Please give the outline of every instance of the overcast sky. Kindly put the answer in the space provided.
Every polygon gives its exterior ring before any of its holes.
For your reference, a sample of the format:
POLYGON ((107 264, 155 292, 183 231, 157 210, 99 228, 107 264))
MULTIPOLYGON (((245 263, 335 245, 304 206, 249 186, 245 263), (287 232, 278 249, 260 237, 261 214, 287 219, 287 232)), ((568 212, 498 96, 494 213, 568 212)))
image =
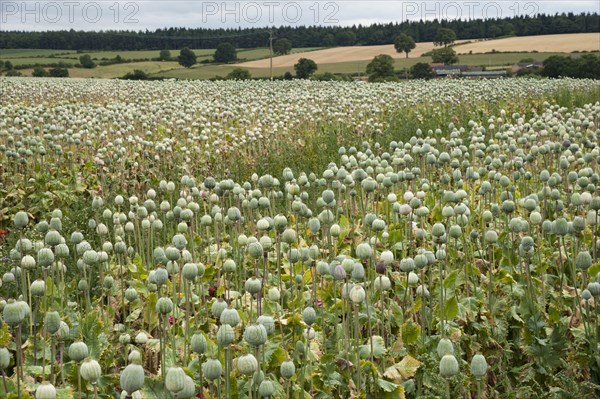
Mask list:
POLYGON ((0 0, 0 30, 60 30, 64 29, 89 30, 123 29, 130 30, 151 30, 167 27, 200 27, 213 28, 258 27, 288 25, 348 25, 438 18, 457 19, 506 17, 525 14, 568 12, 600 12, 600 0, 580 1, 526 1, 508 0, 480 1, 475 0, 455 1, 448 0, 434 1, 399 1, 395 0, 379 1, 359 1, 355 0, 335 1, 302 0, 290 1, 263 0, 251 1, 186 1, 152 0, 148 1, 98 0, 93 1, 63 0, 24 1, 20 0, 0 0))

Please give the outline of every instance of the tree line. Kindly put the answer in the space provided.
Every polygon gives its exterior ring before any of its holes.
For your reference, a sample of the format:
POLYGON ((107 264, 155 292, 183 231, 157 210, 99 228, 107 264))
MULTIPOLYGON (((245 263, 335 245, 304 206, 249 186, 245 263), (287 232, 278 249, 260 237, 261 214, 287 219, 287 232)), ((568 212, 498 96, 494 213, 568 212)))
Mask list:
MULTIPOLYGON (((458 40, 463 40, 509 36, 524 36, 550 34, 596 32, 600 32, 600 15, 596 13, 563 13, 554 15, 540 14, 533 16, 517 16, 500 19, 447 20, 407 21, 399 23, 356 25, 350 27, 332 26, 283 26, 273 29, 274 38, 289 40, 296 47, 321 47, 392 44, 395 38, 402 33, 412 37, 416 42, 433 41, 440 27, 455 31, 458 40)), ((17 31, 0 31, 0 48, 60 49, 71 50, 142 50, 181 49, 185 47, 203 49, 215 48, 222 42, 228 42, 237 48, 265 47, 268 43, 269 37, 267 28, 232 28, 228 29, 186 28, 166 28, 153 31, 77 31, 73 30, 33 32, 17 31)))

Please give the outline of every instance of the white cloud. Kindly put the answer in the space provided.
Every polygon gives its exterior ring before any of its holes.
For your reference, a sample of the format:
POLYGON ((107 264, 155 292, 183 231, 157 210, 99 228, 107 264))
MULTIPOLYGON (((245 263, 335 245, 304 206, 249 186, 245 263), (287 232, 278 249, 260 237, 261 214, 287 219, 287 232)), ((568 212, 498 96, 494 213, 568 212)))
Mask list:
POLYGON ((598 12, 598 1, 524 1, 510 0, 478 1, 474 0, 454 1, 449 0, 431 1, 353 1, 349 0, 337 1, 298 0, 294 1, 251 0, 229 1, 176 1, 74 0, 36 1, 0 0, 0 30, 59 30, 63 29, 88 30, 124 29, 129 30, 151 30, 167 27, 196 27, 217 28, 258 27, 286 25, 343 25, 397 22, 409 19, 414 20, 440 18, 452 19, 457 18, 507 17, 519 14, 570 12, 598 12))

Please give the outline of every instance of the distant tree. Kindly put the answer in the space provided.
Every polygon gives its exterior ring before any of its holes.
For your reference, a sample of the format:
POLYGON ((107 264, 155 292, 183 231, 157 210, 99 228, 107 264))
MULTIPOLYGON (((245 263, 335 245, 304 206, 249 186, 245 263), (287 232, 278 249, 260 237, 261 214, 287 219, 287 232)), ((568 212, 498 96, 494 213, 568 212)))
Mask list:
POLYGON ((14 76, 12 77, 18 76, 22 76, 22 74, 21 72, 14 69, 9 69, 5 74, 5 76, 14 76))
POLYGON ((42 67, 41 66, 37 66, 33 69, 32 76, 35 77, 47 77, 49 76, 47 71, 42 67))
POLYGON ((404 33, 401 33, 395 37, 394 42, 394 46, 397 52, 404 52, 407 58, 410 51, 416 47, 416 43, 411 37, 404 33))
POLYGON ((454 31, 450 29, 446 28, 441 28, 439 29, 438 29, 435 37, 433 41, 435 46, 439 46, 443 45, 445 48, 449 44, 453 43, 456 39, 456 35, 454 31))
POLYGON ((218 45, 214 54, 214 58, 215 62, 228 63, 237 60, 237 53, 235 48, 232 44, 227 42, 223 42, 218 45))
POLYGON ((280 55, 284 55, 289 54, 292 48, 292 42, 289 40, 284 38, 278 40, 273 43, 273 50, 275 54, 280 55))
POLYGON ((432 61, 435 63, 443 63, 449 65, 454 64, 458 62, 458 58, 455 51, 451 48, 446 47, 439 49, 433 50, 431 53, 432 61))
POLYGON ((239 68, 234 68, 226 77, 227 80, 247 80, 251 79, 251 75, 249 71, 247 69, 239 68))
POLYGON ((54 67, 49 70, 49 76, 54 77, 61 77, 59 78, 65 77, 69 77, 69 72, 67 68, 61 67, 54 67))
POLYGON ((336 34, 336 41, 337 45, 342 46, 351 46, 355 44, 356 40, 356 36, 353 32, 348 30, 344 30, 336 34))
POLYGON ((6 62, 5 60, 4 66, 6 70, 11 70, 13 69, 13 65, 11 61, 7 60, 6 62))
POLYGON ((190 68, 197 63, 197 57, 195 53, 187 47, 182 48, 180 52, 178 59, 179 64, 185 67, 186 68, 190 68))
POLYGON ((168 49, 164 49, 160 51, 159 56, 159 60, 162 61, 167 61, 171 59, 171 53, 168 49))
POLYGON ((414 65, 410 68, 411 76, 415 79, 430 79, 436 76, 431 66, 427 63, 418 63, 414 65))
POLYGON ((90 69, 96 67, 96 63, 94 62, 89 54, 85 54, 79 57, 79 59, 80 63, 83 68, 87 68, 90 69))
POLYGON ((317 65, 313 60, 305 58, 300 58, 294 66, 296 73, 296 77, 300 79, 307 79, 318 69, 317 65))
POLYGON ((293 79, 293 75, 290 73, 292 72, 286 71, 283 76, 283 80, 291 80, 293 79))
POLYGON ((148 77, 147 73, 142 70, 136 69, 132 72, 129 72, 120 79, 129 80, 146 80, 149 78, 148 77))
POLYGON ((394 61, 392 57, 386 54, 382 54, 373 58, 373 59, 367 66, 366 70, 368 77, 369 82, 382 82, 386 81, 397 80, 394 71, 394 61))
POLYGON ((0 70, 4 68, 4 61, 2 60, 0 60, 0 70))
POLYGON ((556 56, 551 56, 545 60, 544 60, 543 64, 544 68, 543 67, 542 75, 548 77, 557 78, 562 76, 564 77, 573 75, 574 63, 570 57, 566 57, 555 55, 556 56))
POLYGON ((114 60, 116 63, 120 63, 124 62, 124 61, 123 57, 118 54, 117 54, 114 59, 114 60))

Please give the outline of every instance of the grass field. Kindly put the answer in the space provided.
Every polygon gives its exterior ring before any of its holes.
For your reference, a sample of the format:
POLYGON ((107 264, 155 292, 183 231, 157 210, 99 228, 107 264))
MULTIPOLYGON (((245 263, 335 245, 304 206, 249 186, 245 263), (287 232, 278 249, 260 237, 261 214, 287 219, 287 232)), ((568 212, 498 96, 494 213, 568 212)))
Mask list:
MULTIPOLYGON (((468 65, 492 67, 506 67, 518 62, 523 59, 527 58, 531 58, 537 61, 542 61, 552 55, 563 54, 561 53, 496 53, 492 54, 469 54, 459 56, 459 63, 468 65)), ((204 66, 198 66, 188 69, 179 68, 163 72, 155 73, 154 76, 187 79, 209 79, 218 76, 224 76, 240 65, 208 65, 204 66)), ((328 72, 349 74, 352 73, 365 73, 366 67, 370 60, 318 64, 317 74, 328 72)), ((419 62, 431 62, 431 57, 418 57, 414 58, 405 58, 395 59, 395 69, 409 68, 413 65, 419 62)), ((249 70, 251 75, 258 78, 270 76, 270 71, 268 67, 266 68, 243 68, 249 70)), ((273 71, 274 76, 280 76, 287 72, 295 73, 293 66, 282 67, 280 66, 274 66, 273 71)), ((250 63, 240 64, 245 65, 250 63)))
MULTIPOLYGON (((490 67, 494 68, 508 66, 527 58, 542 61, 551 55, 566 54, 576 51, 589 51, 600 50, 600 33, 586 33, 507 38, 458 43, 455 47, 461 64, 490 67), (493 49, 498 53, 491 53, 493 49)), ((249 70, 253 77, 270 77, 268 48, 238 49, 239 63, 225 65, 203 64, 202 61, 211 60, 214 49, 195 49, 199 63, 192 68, 184 68, 175 62, 164 62, 148 61, 102 66, 90 70, 70 68, 70 77, 116 78, 139 68, 153 76, 189 79, 209 79, 218 76, 225 76, 235 68, 240 67, 249 70)), ((338 73, 364 73, 367 65, 378 54, 387 54, 394 57, 396 69, 408 68, 418 62, 430 62, 432 58, 421 56, 435 47, 431 42, 418 43, 407 59, 403 53, 397 53, 392 45, 374 46, 354 46, 323 49, 315 48, 301 48, 293 49, 291 54, 273 58, 273 76, 280 76, 286 72, 294 73, 293 65, 303 56, 315 61, 319 67, 317 73, 331 72, 338 73)), ((127 59, 148 59, 158 57, 159 50, 135 51, 108 51, 83 53, 69 52, 65 50, 3 50, 0 54, 0 59, 10 59, 14 66, 39 63, 43 64, 63 62, 76 63, 82 54, 88 54, 95 60, 112 59, 118 55, 127 59), (48 57, 55 54, 56 58, 48 57)), ((20 70, 25 76, 31 75, 31 70, 20 70)), ((177 56, 178 50, 171 50, 172 56, 177 56)))

